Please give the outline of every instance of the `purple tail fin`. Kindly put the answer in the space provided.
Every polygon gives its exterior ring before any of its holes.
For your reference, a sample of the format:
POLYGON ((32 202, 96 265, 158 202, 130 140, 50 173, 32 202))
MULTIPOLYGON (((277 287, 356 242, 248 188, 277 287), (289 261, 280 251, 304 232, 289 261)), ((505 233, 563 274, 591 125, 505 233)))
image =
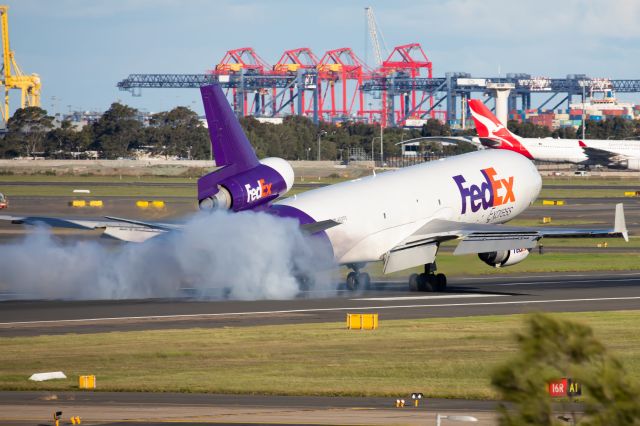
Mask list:
POLYGON ((214 156, 216 165, 221 166, 235 165, 238 171, 255 167, 259 162, 251 144, 246 137, 221 88, 218 84, 204 86, 200 88, 214 156))

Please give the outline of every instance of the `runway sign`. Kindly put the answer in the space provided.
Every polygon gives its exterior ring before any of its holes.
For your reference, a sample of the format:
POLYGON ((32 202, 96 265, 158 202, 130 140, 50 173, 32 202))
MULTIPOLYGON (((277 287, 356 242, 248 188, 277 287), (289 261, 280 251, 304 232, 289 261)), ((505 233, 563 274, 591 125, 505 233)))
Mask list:
POLYGON ((139 208, 144 209, 151 207, 158 209, 161 209, 165 207, 165 202, 161 200, 148 201, 146 200, 140 200, 136 202, 136 206, 139 208))
POLYGON ((378 314, 347 314, 347 328, 354 330, 356 329, 361 330, 373 330, 378 328, 378 314))
POLYGON ((71 200, 73 201, 69 202, 69 206, 79 208, 90 207, 99 208, 103 207, 103 201, 101 200, 89 200, 91 201, 83 200, 71 200))
POLYGON ((555 397, 564 397, 566 396, 571 397, 580 396, 582 393, 582 389, 581 384, 572 379, 568 378, 563 378, 558 380, 550 382, 548 389, 550 396, 555 397))
POLYGON ((95 375, 81 375, 83 376, 79 376, 79 388, 82 389, 95 389, 96 387, 96 379, 95 375))
POLYGON ((556 205, 560 206, 564 205, 564 200, 543 200, 542 204, 545 205, 556 205))

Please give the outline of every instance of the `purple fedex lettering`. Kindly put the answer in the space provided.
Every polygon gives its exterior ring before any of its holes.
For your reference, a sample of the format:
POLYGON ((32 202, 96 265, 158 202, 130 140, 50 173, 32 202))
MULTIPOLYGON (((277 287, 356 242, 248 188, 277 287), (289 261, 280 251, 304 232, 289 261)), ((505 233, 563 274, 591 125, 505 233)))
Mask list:
POLYGON ((480 170, 485 180, 479 185, 471 184, 468 188, 463 185, 467 182, 462 175, 453 176, 453 179, 456 183, 460 192, 462 205, 461 210, 461 214, 465 214, 467 210, 467 200, 468 198, 471 209, 474 213, 481 209, 486 210, 491 207, 496 207, 516 200, 513 190, 513 184, 514 180, 513 176, 503 179, 496 178, 497 173, 493 167, 480 170), (501 196, 499 192, 505 193, 501 196))
POLYGON ((494 194, 493 193, 491 183, 488 181, 484 182, 479 186, 472 183, 468 188, 463 184, 467 182, 462 175, 458 175, 453 177, 453 178, 457 185, 461 195, 461 214, 465 214, 467 210, 467 198, 469 202, 472 212, 477 212, 481 208, 485 210, 493 205, 494 194))

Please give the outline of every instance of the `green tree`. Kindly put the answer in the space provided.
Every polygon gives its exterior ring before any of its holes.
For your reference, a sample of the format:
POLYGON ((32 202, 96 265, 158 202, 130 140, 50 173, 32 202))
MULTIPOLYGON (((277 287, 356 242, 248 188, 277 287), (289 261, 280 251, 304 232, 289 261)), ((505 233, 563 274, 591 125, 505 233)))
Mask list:
POLYGON ((91 126, 85 126, 81 129, 74 128, 70 121, 66 120, 61 122, 60 127, 50 130, 47 134, 45 145, 45 154, 47 157, 68 158, 70 153, 79 153, 86 150, 92 141, 92 130, 91 126))
POLYGON ((4 155, 11 157, 15 157, 21 155, 30 156, 37 152, 44 152, 44 143, 47 137, 47 133, 53 128, 53 117, 47 115, 46 111, 39 107, 18 108, 7 124, 7 129, 8 133, 5 139, 4 155))
POLYGON ((519 351, 513 358, 495 370, 492 376, 492 384, 500 392, 502 400, 512 404, 510 408, 503 404, 499 408, 501 425, 517 426, 532 425, 562 425, 554 416, 551 399, 547 392, 547 382, 569 376, 583 385, 584 417, 577 419, 580 425, 640 425, 640 400, 638 387, 630 381, 621 364, 607 353, 605 347, 597 340, 588 326, 569 321, 561 321, 538 313, 527 319, 525 332, 516 334, 519 351))
POLYGON ((153 115, 150 121, 150 126, 146 131, 146 142, 154 147, 153 151, 156 155, 173 156, 188 158, 206 159, 210 157, 210 145, 208 132, 201 123, 196 113, 188 108, 180 106, 175 108, 168 112, 163 112, 153 115))
POLYGON ((136 109, 127 106, 119 103, 113 103, 109 109, 104 113, 100 119, 93 124, 94 142, 89 148, 101 151, 106 158, 111 159, 127 156, 130 150, 137 147, 139 144, 141 133, 142 123, 136 119, 138 113, 136 109))

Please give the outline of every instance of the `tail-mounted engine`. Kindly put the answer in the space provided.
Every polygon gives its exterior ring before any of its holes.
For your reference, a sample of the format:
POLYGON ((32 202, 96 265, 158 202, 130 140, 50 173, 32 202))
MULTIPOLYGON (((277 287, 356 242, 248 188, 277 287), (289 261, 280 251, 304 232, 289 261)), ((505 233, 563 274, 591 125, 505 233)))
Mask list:
POLYGON ((272 201, 289 191, 293 185, 294 173, 289 163, 281 158, 267 158, 260 161, 259 165, 239 173, 233 173, 233 167, 224 167, 200 178, 198 182, 199 205, 201 210, 232 210, 236 212, 266 206, 272 201))
POLYGON ((513 249, 511 250, 481 253, 478 254, 479 258, 485 263, 496 268, 513 265, 522 262, 529 254, 529 249, 513 249))

